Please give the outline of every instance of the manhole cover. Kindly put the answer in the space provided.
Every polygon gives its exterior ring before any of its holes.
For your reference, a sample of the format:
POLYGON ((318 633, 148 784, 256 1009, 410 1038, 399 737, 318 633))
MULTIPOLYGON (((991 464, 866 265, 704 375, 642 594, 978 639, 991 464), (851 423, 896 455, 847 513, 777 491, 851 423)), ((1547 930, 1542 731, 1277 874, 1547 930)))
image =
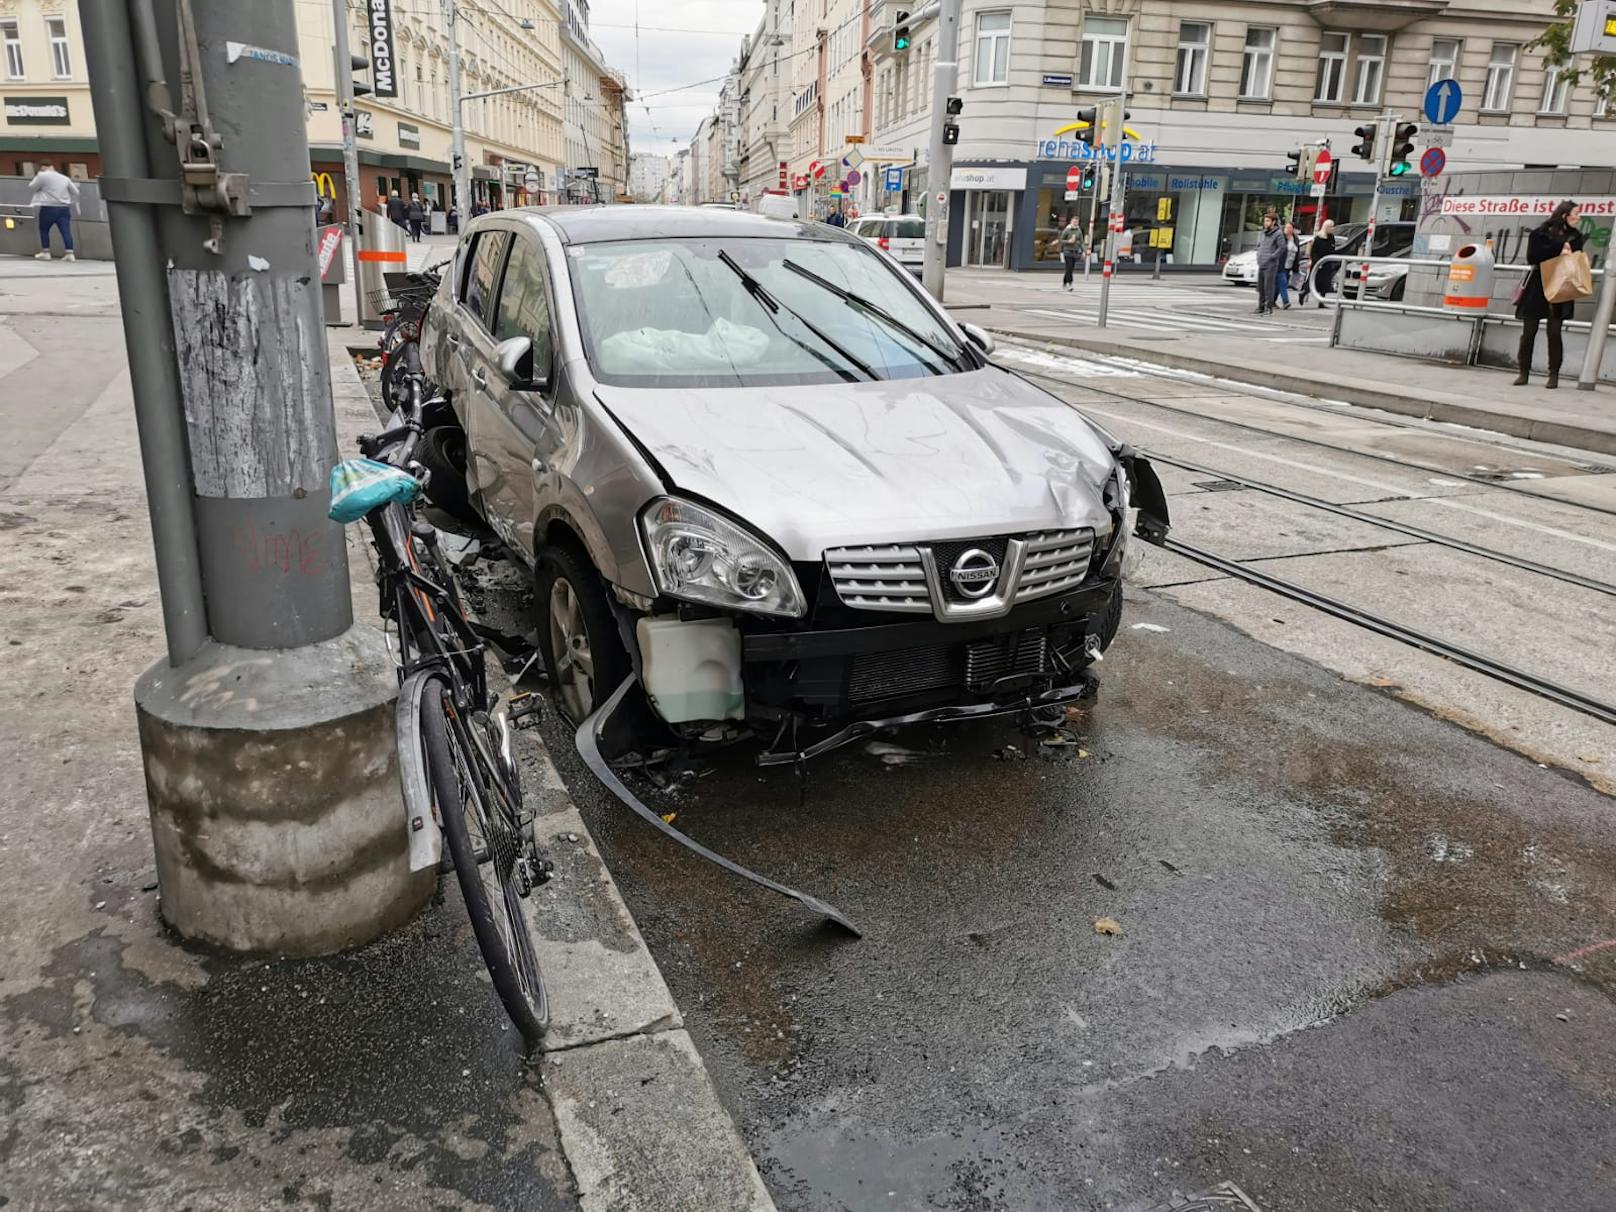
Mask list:
POLYGON ((1235 481, 1221 479, 1193 483, 1194 487, 1207 491, 1213 492, 1241 490, 1246 486, 1235 481))
POLYGON ((1152 1212, 1232 1212, 1261 1212, 1259 1206, 1232 1182, 1225 1182, 1207 1191, 1158 1206, 1152 1212))

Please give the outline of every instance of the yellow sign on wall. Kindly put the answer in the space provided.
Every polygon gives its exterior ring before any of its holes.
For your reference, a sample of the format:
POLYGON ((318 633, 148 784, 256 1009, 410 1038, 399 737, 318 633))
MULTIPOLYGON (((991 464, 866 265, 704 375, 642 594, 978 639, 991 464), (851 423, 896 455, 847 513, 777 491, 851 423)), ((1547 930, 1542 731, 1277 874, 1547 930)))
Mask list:
POLYGON ((1171 249, 1173 245, 1174 231, 1173 227, 1161 227, 1153 229, 1150 233, 1150 248, 1171 249))
POLYGON ((1158 200, 1157 219, 1159 223, 1165 223, 1171 220, 1172 216, 1172 207, 1173 199, 1170 197, 1163 197, 1158 200))

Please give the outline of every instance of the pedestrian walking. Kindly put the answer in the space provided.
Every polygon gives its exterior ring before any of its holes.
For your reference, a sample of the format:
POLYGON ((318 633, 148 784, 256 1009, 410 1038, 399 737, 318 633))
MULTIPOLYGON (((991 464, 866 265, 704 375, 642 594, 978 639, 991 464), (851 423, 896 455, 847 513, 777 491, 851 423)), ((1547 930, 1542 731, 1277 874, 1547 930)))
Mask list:
POLYGON ((1271 314, 1274 309, 1279 274, 1284 256, 1284 233, 1279 229, 1277 212, 1271 210, 1264 215, 1263 230, 1257 249, 1259 301, 1257 311, 1259 315, 1271 314))
POLYGON ((839 228, 845 228, 846 224, 846 218, 838 207, 830 211, 825 221, 828 225, 839 228))
POLYGON ((77 210, 80 191, 77 182, 55 170, 54 164, 46 163, 30 182, 31 204, 36 212, 41 249, 34 258, 47 261, 51 259, 51 230, 60 232, 65 251, 62 259, 70 263, 76 260, 72 228, 72 215, 77 210))
POLYGON ((1321 226, 1310 247, 1309 253, 1312 264, 1319 267, 1316 280, 1318 304, 1322 307, 1325 297, 1331 294, 1334 288, 1334 279, 1340 263, 1321 264, 1327 258, 1337 254, 1337 245, 1334 232, 1335 222, 1327 219, 1321 226))
POLYGON ((407 230, 407 207, 398 191, 394 190, 389 195, 386 205, 386 215, 389 221, 403 229, 407 230))
POLYGON ((1525 280, 1517 301, 1516 316, 1524 323, 1518 353, 1518 373, 1513 385, 1520 386, 1528 383, 1537 333, 1543 320, 1548 319, 1548 373, 1544 387, 1555 390, 1563 358, 1562 324, 1573 314, 1574 302, 1550 303, 1545 295, 1543 266, 1561 254, 1582 251, 1585 236, 1577 229, 1581 218, 1580 207, 1571 200, 1560 202, 1548 220, 1529 234, 1526 259, 1532 267, 1525 280))
POLYGON ((1300 265, 1300 247, 1293 223, 1286 222, 1283 227, 1283 239, 1280 268, 1276 276, 1277 297, 1283 309, 1287 310, 1291 309, 1290 294, 1291 278, 1300 265))
POLYGON ((418 193, 412 193, 410 201, 407 206, 406 213, 410 235, 412 242, 420 242, 426 217, 426 211, 418 193))
POLYGON ((1074 212, 1061 230, 1059 236, 1059 249, 1064 265, 1062 284, 1063 289, 1072 291, 1075 270, 1079 259, 1083 252, 1084 236, 1083 225, 1074 212))

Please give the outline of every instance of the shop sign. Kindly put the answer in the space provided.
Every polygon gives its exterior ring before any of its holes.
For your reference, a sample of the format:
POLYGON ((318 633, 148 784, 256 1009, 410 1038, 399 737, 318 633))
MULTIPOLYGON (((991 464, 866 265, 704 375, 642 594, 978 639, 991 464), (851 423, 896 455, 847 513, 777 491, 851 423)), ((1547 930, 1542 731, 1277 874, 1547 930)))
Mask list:
MULTIPOLYGON (((1468 196, 1451 194, 1442 197, 1440 214, 1445 217, 1467 218, 1472 217, 1485 218, 1494 217, 1545 218, 1552 214, 1556 206, 1564 199, 1564 195, 1486 195, 1468 196)), ((1573 194, 1573 199, 1581 208, 1585 216, 1616 217, 1616 196, 1576 198, 1573 194)))
POLYGON ((950 188, 954 190, 1022 190, 1026 188, 1027 169, 1023 168, 999 167, 964 167, 954 166, 950 178, 950 188))
POLYGON ((379 97, 394 97, 398 96, 394 54, 394 21, 390 0, 368 0, 369 46, 373 80, 373 93, 379 97))
POLYGON ((5 122, 12 125, 70 125, 70 115, 68 98, 64 96, 35 96, 31 97, 4 97, 5 122))
POLYGON ((355 112, 354 118, 355 122, 355 136, 361 138, 374 138, 374 118, 370 112, 360 110, 355 112))
POLYGON ((1157 159, 1157 144, 1125 141, 1120 148, 1105 148, 1098 151, 1079 140, 1060 139, 1041 139, 1036 142, 1036 158, 1043 160, 1091 160, 1102 159, 1115 163, 1155 163, 1157 159))
POLYGON ((419 149, 421 145, 419 128, 414 125, 401 122, 398 125, 398 142, 403 147, 419 149))

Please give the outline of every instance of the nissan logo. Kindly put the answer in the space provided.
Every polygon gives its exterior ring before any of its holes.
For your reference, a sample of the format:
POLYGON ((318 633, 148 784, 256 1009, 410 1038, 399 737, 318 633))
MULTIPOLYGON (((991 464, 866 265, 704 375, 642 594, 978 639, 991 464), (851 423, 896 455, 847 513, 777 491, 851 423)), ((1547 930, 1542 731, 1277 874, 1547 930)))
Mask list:
POLYGON ((985 597, 993 591, 998 580, 1000 569, 998 561, 989 553, 980 549, 968 549, 956 559, 949 571, 949 578, 960 593, 966 597, 976 599, 985 597))

